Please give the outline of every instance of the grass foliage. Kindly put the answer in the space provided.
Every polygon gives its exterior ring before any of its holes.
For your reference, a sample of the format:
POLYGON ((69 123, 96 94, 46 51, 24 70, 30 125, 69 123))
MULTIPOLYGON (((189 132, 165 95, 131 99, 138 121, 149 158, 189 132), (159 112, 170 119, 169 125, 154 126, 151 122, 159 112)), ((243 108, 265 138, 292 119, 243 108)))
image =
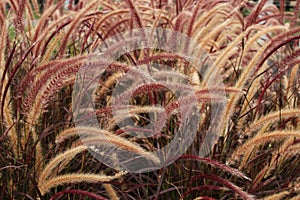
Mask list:
MULTIPOLYGON (((285 1, 281 0, 279 8, 262 0, 258 3, 246 0, 211 0, 205 1, 179 0, 175 1, 159 0, 101 0, 69 2, 48 0, 40 7, 37 0, 1 0, 0 5, 0 120, 0 199, 187 199, 300 199, 300 131, 299 127, 300 89, 299 75, 300 52, 299 0, 291 11, 284 10, 285 1), (161 83, 138 84, 118 97, 120 101, 135 91, 129 107, 120 107, 118 115, 113 117, 111 102, 113 86, 134 66, 149 63, 156 63, 168 65, 178 72, 194 87, 202 117, 198 123, 197 136, 187 152, 172 164, 154 172, 136 174, 115 170, 97 161, 87 150, 86 144, 102 143, 108 140, 119 147, 157 162, 157 157, 151 153, 171 141, 184 113, 180 113, 174 93, 163 86, 166 76, 175 80, 179 73, 148 68, 150 75, 138 74, 146 79, 156 76, 161 78, 161 83), (98 130, 88 127, 75 127, 72 118, 72 93, 75 76, 89 54, 93 52, 109 37, 126 30, 146 27, 161 27, 182 33, 194 39, 198 47, 205 50, 213 60, 211 64, 202 66, 207 72, 201 77, 184 59, 172 53, 148 49, 137 50, 121 56, 119 60, 111 64, 99 82, 100 86, 95 96, 98 121, 103 130, 98 130), (221 135, 209 155, 205 158, 197 156, 203 140, 211 126, 211 97, 216 101, 221 97, 207 94, 207 85, 215 70, 221 74, 224 82, 227 101, 225 109, 220 114, 223 122, 213 130, 221 135), (150 113, 160 114, 164 111, 152 105, 160 104, 168 117, 162 130, 154 130, 155 137, 140 139, 127 135, 135 128, 128 126, 121 129, 116 124, 131 118, 141 126, 149 125, 150 113), (87 134, 83 141, 78 138, 77 132, 87 134)), ((178 82, 172 86, 185 91, 185 83, 178 82)), ((182 98, 189 103, 190 96, 182 98)))

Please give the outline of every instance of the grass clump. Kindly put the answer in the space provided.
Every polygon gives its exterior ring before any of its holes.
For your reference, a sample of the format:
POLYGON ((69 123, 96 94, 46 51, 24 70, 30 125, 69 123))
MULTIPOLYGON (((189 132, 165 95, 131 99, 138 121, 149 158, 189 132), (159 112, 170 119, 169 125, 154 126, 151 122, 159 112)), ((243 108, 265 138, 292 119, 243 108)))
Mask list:
MULTIPOLYGON (((2 0, 0 4, 0 112, 0 199, 83 199, 87 198, 102 199, 293 199, 299 198, 300 141, 299 128, 300 101, 299 94, 300 33, 299 20, 299 0, 293 9, 286 11, 283 6, 286 1, 282 0, 279 7, 269 4, 264 0, 255 3, 251 1, 220 1, 161 1, 140 0, 112 1, 57 1, 47 0, 42 6, 35 0, 2 0), (89 57, 107 39, 119 33, 137 28, 154 28, 158 27, 182 33, 196 41, 192 47, 202 49, 198 56, 203 61, 194 67, 178 54, 158 49, 141 48, 122 55, 108 67, 100 78, 94 98, 98 123, 101 130, 85 126, 75 126, 73 112, 74 100, 72 96, 76 75, 89 57), (153 152, 163 147, 175 138, 191 101, 195 101, 201 116, 196 122, 196 136, 187 151, 175 162, 156 171, 136 174, 113 168, 95 159, 91 152, 97 153, 95 145, 111 143, 120 149, 126 150, 157 163, 162 162, 153 152), (206 157, 199 157, 204 138, 218 136, 217 142, 206 157), (221 120, 218 125, 210 124, 213 120, 213 107, 226 99, 225 107, 218 114, 221 120), (121 79, 131 87, 115 97, 112 91, 121 79), (164 85, 183 91, 194 90, 196 96, 187 95, 176 99, 176 93, 164 85), (115 117, 112 102, 122 102, 130 98, 129 105, 118 107, 115 117), (132 132, 148 132, 152 137, 133 137, 132 132), (212 80, 215 73, 219 73, 223 80, 212 80), (173 70, 159 69, 162 64, 173 70), (216 87, 208 88, 212 81, 216 82, 216 87), (153 119, 157 119, 158 128, 153 126, 153 119), (136 73, 126 80, 127 73, 136 73), (140 125, 138 129, 127 121, 140 125), (225 88, 217 87, 221 81, 225 88), (224 95, 219 95, 220 90, 224 90, 224 95), (198 73, 198 66, 204 74, 198 73), (153 83, 153 78, 160 80, 153 83), (209 61, 203 56, 209 56, 209 61)), ((167 35, 165 39, 177 49, 175 35, 167 35)), ((187 41, 181 48, 187 52, 191 46, 187 41)), ((123 43, 119 43, 114 47, 121 48, 123 43)), ((188 137, 189 130, 185 130, 188 137)))

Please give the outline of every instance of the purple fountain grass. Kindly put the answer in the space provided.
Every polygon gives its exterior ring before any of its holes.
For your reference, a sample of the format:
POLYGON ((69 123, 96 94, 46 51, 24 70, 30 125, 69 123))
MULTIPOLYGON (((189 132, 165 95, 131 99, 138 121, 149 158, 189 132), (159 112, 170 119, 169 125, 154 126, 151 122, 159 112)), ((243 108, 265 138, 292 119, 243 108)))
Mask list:
MULTIPOLYGON (((295 199, 299 197, 299 109, 299 43, 300 39, 299 16, 300 0, 295 0, 295 6, 287 11, 287 0, 280 0, 277 5, 270 5, 268 1, 228 0, 205 1, 179 0, 175 2, 167 0, 129 0, 121 1, 45 0, 41 5, 39 0, 5 0, 0 2, 0 99, 1 111, 0 138, 0 199, 49 199, 82 198, 109 199, 252 199, 256 198, 265 199, 295 199), (187 150, 179 159, 161 169, 145 173, 123 173, 97 160, 87 149, 96 153, 97 145, 110 143, 121 150, 158 162, 155 151, 164 148, 175 139, 186 118, 198 114, 202 116, 191 126, 184 127, 184 137, 189 137, 193 130, 196 136, 187 150), (94 91, 92 98, 94 108, 77 111, 84 114, 81 119, 75 119, 73 109, 80 105, 80 96, 94 91), (72 98, 72 92, 78 89, 74 83, 81 77, 75 77, 78 72, 92 78, 78 96, 72 98), (210 142, 210 137, 219 136, 206 158, 197 154, 210 142), (78 122, 94 119, 100 128, 76 126, 78 122), (154 35, 157 27, 173 32, 169 34, 154 35), (200 60, 195 63, 181 54, 191 53, 200 60), (165 44, 169 49, 149 48, 152 44, 165 44), (133 43, 141 49, 127 51, 126 45, 133 43), (146 29, 151 31, 151 36, 160 36, 158 40, 149 41, 146 29), (216 105, 226 103, 225 110, 215 110, 216 105), (178 34, 186 34, 187 40, 177 41, 178 34), (220 117, 221 124, 214 124, 215 117, 220 117), (216 71, 221 77, 213 80, 216 71), (128 31, 128 37, 121 35, 123 31, 128 31), (108 42, 111 37, 117 40, 113 43, 108 42), (188 37, 196 42, 189 43, 188 37), (224 87, 216 86, 223 82, 224 87), (92 53, 102 51, 101 55, 92 53)), ((107 156, 113 159, 120 157, 109 152, 107 156)))

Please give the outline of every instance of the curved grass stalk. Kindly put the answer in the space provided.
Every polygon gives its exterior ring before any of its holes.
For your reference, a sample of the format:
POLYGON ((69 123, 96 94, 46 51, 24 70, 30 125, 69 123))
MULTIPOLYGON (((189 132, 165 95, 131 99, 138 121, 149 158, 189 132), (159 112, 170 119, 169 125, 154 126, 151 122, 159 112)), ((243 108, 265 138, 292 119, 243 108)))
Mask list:
POLYGON ((160 163, 160 159, 155 155, 151 152, 146 151, 141 147, 139 145, 132 142, 119 136, 117 136, 113 134, 106 134, 103 138, 103 135, 93 137, 89 137, 85 139, 81 139, 82 143, 88 145, 97 145, 101 144, 110 145, 112 144, 122 149, 133 153, 138 154, 148 159, 149 159, 155 163, 158 164, 160 163))
POLYGON ((57 137, 57 142, 60 142, 66 139, 66 138, 74 136, 78 134, 82 136, 81 141, 81 143, 88 145, 102 144, 103 143, 112 144, 118 147, 131 152, 139 154, 148 158, 152 160, 157 163, 161 162, 160 161, 155 155, 150 152, 145 151, 144 149, 137 144, 133 143, 126 139, 116 135, 106 130, 98 129, 100 128, 86 127, 75 127, 77 128, 72 128, 65 131, 57 137))
POLYGON ((256 121, 252 123, 248 129, 244 132, 245 135, 249 135, 253 132, 259 129, 260 129, 260 127, 264 125, 273 123, 277 121, 282 120, 282 118, 286 118, 293 117, 297 116, 298 118, 300 115, 300 110, 298 109, 283 109, 283 110, 272 112, 263 117, 256 121))
POLYGON ((43 64, 49 61, 52 58, 50 58, 53 53, 54 50, 59 47, 59 41, 61 41, 65 33, 62 32, 60 33, 54 38, 53 42, 49 43, 49 45, 44 55, 43 56, 41 63, 42 64, 43 64))
POLYGON ((49 97, 59 88, 63 86, 68 83, 75 78, 75 74, 81 66, 82 63, 85 57, 80 56, 63 61, 59 62, 54 66, 44 72, 35 75, 39 78, 33 85, 31 89, 28 93, 23 105, 24 105, 25 111, 29 112, 27 116, 30 124, 35 124, 38 119, 43 107, 45 106, 47 102, 49 97))
POLYGON ((239 24, 240 26, 239 22, 233 21, 229 19, 226 20, 221 24, 215 27, 214 28, 212 31, 209 31, 206 36, 202 39, 201 38, 201 43, 199 45, 203 47, 207 46, 207 43, 211 40, 215 40, 213 39, 217 37, 217 35, 218 35, 228 27, 240 27, 239 24))
POLYGON ((38 121, 39 118, 43 112, 46 105, 47 105, 49 98, 53 93, 63 85, 67 85, 74 82, 75 78, 75 77, 74 73, 73 75, 66 76, 65 75, 64 80, 59 80, 61 81, 57 82, 56 81, 54 85, 53 83, 55 82, 51 82, 51 80, 47 81, 45 85, 47 85, 42 87, 40 92, 38 93, 34 102, 32 106, 31 107, 30 111, 28 114, 27 118, 29 122, 29 126, 31 126, 35 125, 38 121), (53 87, 53 88, 50 89, 50 87, 47 88, 49 85, 53 87))
POLYGON ((63 175, 54 177, 55 178, 51 178, 39 184, 39 188, 42 194, 44 194, 48 192, 51 188, 64 184, 69 183, 74 183, 87 182, 91 183, 108 182, 121 177, 127 173, 125 172, 119 172, 113 176, 109 176, 96 174, 88 174, 76 173, 63 175))
POLYGON ((5 123, 5 127, 10 130, 8 131, 8 135, 14 154, 18 157, 20 156, 20 152, 18 152, 18 138, 16 129, 14 125, 14 119, 13 115, 12 104, 10 101, 11 100, 10 91, 7 94, 4 100, 2 95, 4 91, 3 85, 6 85, 8 77, 7 74, 5 67, 5 60, 4 62, 5 56, 7 31, 6 27, 6 23, 4 20, 1 24, 3 28, 0 32, 0 47, 4 47, 0 50, 0 78, 1 82, 0 93, 0 102, 4 101, 7 102, 4 106, 3 111, 3 116, 0 117, 5 123))
MULTIPOLYGON (((256 151, 258 147, 255 145, 254 145, 251 147, 246 151, 241 154, 243 154, 243 158, 241 159, 241 163, 239 167, 241 169, 245 167, 250 158, 252 154, 252 153, 256 151)), ((260 130, 257 134, 258 135, 263 135, 267 129, 269 125, 270 124, 265 124, 260 130)), ((231 155, 235 155, 235 154, 236 150, 235 152, 231 155)), ((232 156, 231 158, 235 157, 236 156, 232 156)))
POLYGON ((264 35, 268 33, 270 33, 270 34, 274 32, 275 34, 277 30, 278 31, 282 31, 287 30, 289 29, 285 26, 279 25, 278 26, 262 27, 261 28, 258 32, 247 41, 246 42, 244 49, 244 52, 248 52, 248 51, 251 47, 251 45, 256 44, 254 43, 258 40, 264 35))
MULTIPOLYGON (((30 133, 31 133, 34 142, 36 142, 36 170, 38 173, 41 169, 42 159, 43 161, 42 149, 41 144, 39 140, 35 126, 38 121, 40 116, 43 111, 44 106, 48 103, 48 99, 52 94, 55 91, 62 86, 68 84, 66 83, 72 82, 75 78, 74 74, 78 71, 79 66, 78 65, 74 67, 72 66, 66 69, 62 69, 54 74, 55 75, 45 73, 46 80, 46 84, 45 82, 41 87, 36 96, 31 100, 35 100, 32 105, 30 111, 27 116, 27 119, 29 123, 27 123, 25 128, 25 132, 30 133)), ((24 141, 27 141, 30 136, 29 134, 28 135, 23 137, 27 139, 24 141)), ((40 79, 41 82, 44 79, 40 79)), ((30 100, 29 98, 29 102, 30 104, 30 100)))
MULTIPOLYGON (((214 68, 216 67, 211 67, 208 72, 207 72, 205 76, 206 76, 202 84, 203 86, 207 84, 207 82, 209 79, 213 71, 217 70, 219 71, 224 65, 224 63, 226 63, 228 58, 235 53, 235 48, 242 40, 247 34, 247 33, 250 32, 251 27, 243 32, 231 43, 230 44, 224 51, 220 53, 216 59, 213 65, 217 67, 217 69, 214 68)), ((253 26, 252 28, 254 28, 253 26)))
MULTIPOLYGON (((220 4, 205 12, 205 14, 200 15, 197 19, 197 21, 195 21, 195 25, 193 27, 191 34, 191 36, 195 37, 195 40, 199 39, 200 36, 199 31, 201 28, 199 27, 204 27, 206 23, 207 24, 208 24, 210 19, 215 17, 217 13, 223 10, 224 10, 224 12, 228 11, 224 9, 229 9, 227 10, 231 9, 226 6, 228 4, 220 4), (195 31, 196 31, 198 32, 195 33, 195 31)), ((199 12, 200 14, 201 12, 201 8, 199 12)))
POLYGON ((261 12, 261 11, 266 4, 267 0, 263 0, 261 1, 260 1, 252 11, 249 16, 248 16, 246 20, 247 20, 245 26, 247 28, 255 23, 255 19, 256 21, 258 17, 261 12))
MULTIPOLYGON (((261 79, 257 78, 251 83, 251 85, 245 96, 245 101, 244 99, 243 104, 241 110, 241 114, 239 115, 243 116, 247 114, 246 113, 252 109, 253 109, 250 104, 250 103, 254 97, 257 92, 258 92, 258 88, 260 87, 261 79)), ((267 69, 269 66, 266 62, 263 67, 262 66, 258 72, 258 74, 264 73, 262 72, 267 69)), ((241 118, 238 122, 238 126, 241 127, 245 119, 246 118, 241 118)))
MULTIPOLYGON (((291 157, 300 153, 300 144, 294 144, 296 145, 291 145, 287 148, 285 150, 281 150, 284 156, 284 160, 285 160, 291 157)), ((283 162, 283 159, 280 161, 283 162)))
POLYGON ((283 199, 291 193, 288 191, 284 191, 282 192, 268 196, 263 198, 263 200, 279 200, 283 199))
MULTIPOLYGON (((44 74, 50 69, 58 66, 58 64, 63 62, 65 64, 63 65, 68 65, 68 61, 64 62, 64 60, 60 60, 58 59, 39 65, 39 66, 28 73, 26 75, 21 81, 20 85, 19 83, 18 93, 18 97, 21 99, 25 92, 27 95, 26 100, 23 101, 23 105, 24 113, 28 112, 29 109, 25 107, 31 106, 32 104, 33 97, 35 97, 36 96, 39 89, 34 90, 34 88, 32 88, 28 87, 32 84, 37 84, 42 81, 38 80, 41 79, 42 75, 46 75, 44 74), (30 93, 34 93, 34 95, 29 95, 30 93)), ((45 80, 42 82, 44 85, 45 80)), ((83 59, 86 57, 82 57, 83 59)))
POLYGON ((234 158, 238 157, 238 155, 244 154, 253 148, 253 146, 263 145, 269 142, 277 141, 286 139, 292 137, 300 138, 300 134, 299 131, 272 131, 274 132, 266 133, 264 135, 260 135, 256 136, 251 139, 250 139, 244 144, 236 149, 234 153, 232 154, 232 158, 234 158))
POLYGON ((249 194, 243 190, 239 187, 229 181, 226 180, 222 178, 215 175, 209 174, 199 174, 193 177, 192 177, 191 181, 198 179, 198 177, 210 179, 219 183, 223 185, 240 195, 243 199, 248 200, 253 200, 254 198, 254 196, 249 194))
MULTIPOLYGON (((214 23, 208 25, 212 25, 213 29, 202 39, 201 40, 200 46, 206 46, 207 41, 208 41, 215 38, 216 36, 226 29, 226 27, 230 26, 231 30, 233 27, 241 27, 239 21, 236 21, 232 18, 225 18, 223 22, 223 20, 220 20, 221 23, 219 25, 215 26, 214 27, 214 23), (236 26, 235 25, 236 23, 236 26)), ((234 8, 232 12, 231 10, 231 13, 236 13, 239 8, 234 8)), ((225 12, 224 15, 226 17, 228 12, 225 12)), ((216 16, 215 18, 219 21, 219 20, 216 16)), ((223 13, 217 13, 221 15, 223 13)), ((233 31, 230 31, 230 33, 233 33, 233 31)))
POLYGON ((71 159, 75 157, 78 154, 88 149, 87 148, 85 145, 81 145, 65 151, 62 153, 57 155, 44 167, 43 171, 39 174, 38 183, 40 185, 44 184, 44 183, 47 179, 48 178, 53 176, 53 173, 52 173, 55 168, 59 166, 60 163, 67 159, 71 159))
POLYGON ((123 73, 119 72, 117 72, 115 73, 111 76, 102 84, 100 85, 102 86, 100 90, 100 91, 95 92, 97 93, 97 96, 101 96, 100 97, 104 95, 107 91, 108 93, 109 88, 111 88, 116 81, 123 76, 123 73))
POLYGON ((71 137, 78 136, 78 131, 80 131, 80 128, 78 127, 74 128, 70 128, 63 131, 56 136, 56 138, 55 143, 57 144, 62 142, 67 139, 71 137))
MULTIPOLYGON (((228 19, 224 21, 224 19, 220 17, 219 19, 217 14, 216 17, 215 17, 200 29, 199 29, 197 33, 193 32, 196 34, 193 37, 195 41, 202 42, 200 43, 206 44, 208 41, 216 39, 215 38, 215 36, 221 31, 213 31, 216 27, 220 27, 226 23, 230 23, 231 21, 232 20, 228 19), (210 35, 211 34, 211 31, 215 32, 214 33, 214 35, 210 35), (205 37, 208 35, 209 35, 211 36, 209 37, 205 37), (204 34, 205 36, 203 40, 203 38, 204 34)), ((201 44, 199 44, 199 46, 205 48, 205 46, 201 46, 201 44)))
POLYGON ((105 189, 107 193, 111 200, 119 200, 120 198, 118 197, 117 193, 111 184, 103 184, 103 186, 105 189))
MULTIPOLYGON (((257 63, 261 56, 268 47, 271 42, 269 42, 261 48, 256 54, 248 65, 243 71, 242 75, 241 76, 238 80, 234 87, 242 89, 244 85, 250 76, 252 76, 252 74, 257 63)), ((225 118, 225 122, 223 126, 224 128, 226 125, 226 123, 231 115, 234 109, 233 109, 236 105, 237 102, 240 97, 240 95, 234 95, 236 96, 231 95, 230 98, 230 99, 226 106, 224 113, 225 118)))
POLYGON ((173 30, 177 32, 183 32, 185 30, 184 27, 191 18, 192 17, 192 13, 188 11, 183 11, 185 12, 181 12, 176 18, 175 22, 173 26, 174 28, 173 30))
POLYGON ((279 166, 281 166, 282 162, 283 162, 289 158, 294 155, 299 154, 300 147, 299 143, 298 145, 293 145, 294 141, 294 138, 291 138, 286 140, 283 145, 281 145, 278 151, 273 151, 273 153, 270 163, 269 161, 269 165, 266 165, 256 176, 254 180, 254 182, 261 182, 261 181, 264 177, 268 177, 271 174, 272 170, 273 170, 279 166))
POLYGON ((118 115, 114 117, 110 123, 109 124, 108 130, 109 130, 116 124, 117 124, 123 120, 132 116, 133 115, 137 115, 141 113, 161 113, 165 110, 164 109, 160 107, 148 106, 128 106, 128 107, 121 110, 118 110, 117 113, 118 115))
MULTIPOLYGON (((48 19, 47 18, 53 14, 57 9, 63 5, 64 1, 62 1, 57 4, 52 6, 44 11, 43 14, 38 21, 38 23, 35 29, 35 33, 32 40, 33 42, 37 40, 39 36, 42 32, 44 27, 45 26, 48 19)), ((36 48, 33 50, 35 55, 38 55, 38 49, 36 48)))
POLYGON ((224 171, 229 172, 229 173, 238 177, 243 178, 248 180, 252 180, 243 173, 239 170, 228 166, 222 163, 221 163, 209 158, 205 158, 193 155, 182 155, 181 158, 183 159, 196 160, 215 167, 222 169, 224 171))
MULTIPOLYGON (((235 48, 243 39, 243 38, 253 30, 262 28, 262 26, 260 25, 253 25, 240 34, 216 59, 216 60, 213 65, 214 66, 218 67, 217 71, 218 70, 222 69, 225 64, 230 57, 235 53, 235 48)), ((254 66, 260 57, 271 42, 268 42, 267 44, 262 47, 261 48, 256 54, 250 62, 245 68, 241 76, 237 82, 235 87, 243 89, 242 88, 248 77, 252 75, 251 71, 254 71, 254 66)), ((287 28, 283 26, 274 26, 276 27, 272 27, 266 28, 260 31, 247 42, 245 46, 245 51, 246 53, 251 46, 249 45, 255 43, 256 40, 266 33, 274 31, 283 30, 287 28)), ((204 79, 204 80, 203 84, 207 84, 205 80, 209 80, 210 76, 211 73, 212 75, 212 71, 217 69, 211 68, 209 72, 207 73, 208 77, 204 79)))
POLYGON ((45 44, 44 48, 48 47, 47 46, 47 44, 45 41, 45 37, 49 36, 48 35, 48 34, 52 34, 52 37, 56 35, 55 34, 61 30, 63 30, 64 27, 70 23, 71 23, 71 18, 75 15, 71 13, 70 14, 66 14, 57 19, 45 27, 38 37, 34 43, 36 43, 35 52, 34 50, 34 55, 38 55, 43 54, 40 52, 42 44, 45 44))
MULTIPOLYGON (((240 26, 238 25, 230 27, 230 29, 225 29, 217 35, 214 42, 216 42, 216 43, 219 48, 220 49, 216 49, 218 53, 222 49, 228 44, 228 40, 231 41, 233 37, 234 38, 238 37, 239 33, 243 32, 242 31, 240 26)), ((210 49, 209 51, 211 52, 212 50, 210 49)))
MULTIPOLYGON (((168 17, 167 13, 162 10, 156 10, 158 11, 155 11, 159 13, 156 15, 158 17, 155 17, 153 23, 152 22, 152 27, 159 27, 159 24, 162 20, 162 18, 167 18, 168 20, 166 21, 170 21, 168 18, 168 17)), ((157 14, 155 12, 154 10, 153 14, 157 14)))
POLYGON ((95 29, 96 31, 99 30, 103 23, 109 19, 110 17, 117 16, 121 14, 129 14, 130 11, 127 9, 121 9, 123 10, 118 10, 112 11, 106 15, 105 15, 99 20, 97 24, 95 24, 95 29))
POLYGON ((104 40, 110 37, 111 35, 113 38, 113 35, 119 32, 122 32, 122 29, 114 31, 115 29, 120 28, 121 28, 121 26, 123 23, 125 28, 127 24, 127 23, 131 21, 131 20, 130 16, 129 18, 126 18, 118 21, 109 28, 108 27, 104 36, 103 35, 103 40, 104 40))
POLYGON ((61 47, 60 47, 58 55, 62 55, 65 49, 69 38, 71 34, 78 25, 82 19, 82 18, 87 12, 91 10, 95 7, 96 7, 99 2, 97 0, 93 0, 95 1, 90 2, 87 6, 78 13, 75 18, 71 23, 70 26, 61 42, 61 47))
MULTIPOLYGON (((143 29, 143 21, 142 21, 143 19, 141 18, 139 13, 136 8, 134 2, 133 4, 132 0, 124 0, 130 11, 132 19, 132 27, 130 28, 135 28, 134 22, 135 24, 136 22, 136 27, 141 29, 142 27, 143 29)), ((143 38, 145 38, 144 36, 143 34, 143 38)))

